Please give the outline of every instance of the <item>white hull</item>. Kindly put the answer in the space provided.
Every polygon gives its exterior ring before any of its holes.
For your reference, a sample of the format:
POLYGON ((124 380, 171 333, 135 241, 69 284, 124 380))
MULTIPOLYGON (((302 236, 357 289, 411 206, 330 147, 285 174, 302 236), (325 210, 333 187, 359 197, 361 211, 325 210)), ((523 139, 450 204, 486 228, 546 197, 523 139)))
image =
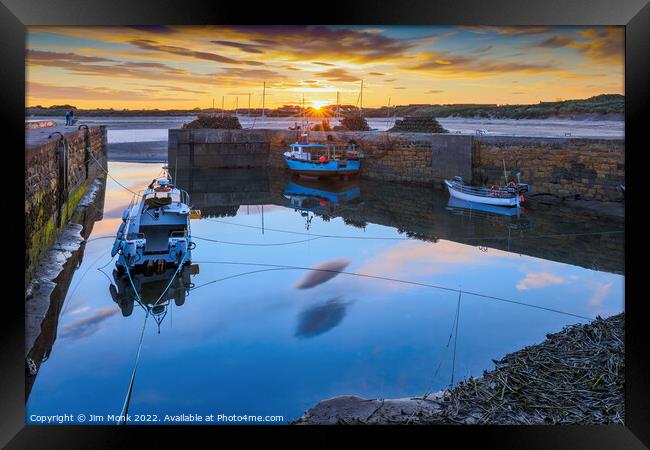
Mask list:
POLYGON ((445 179, 445 184, 447 187, 450 195, 455 198, 466 201, 485 204, 491 205, 511 207, 519 207, 519 196, 517 195, 511 198, 488 197, 469 194, 458 191, 453 188, 450 182, 445 179))

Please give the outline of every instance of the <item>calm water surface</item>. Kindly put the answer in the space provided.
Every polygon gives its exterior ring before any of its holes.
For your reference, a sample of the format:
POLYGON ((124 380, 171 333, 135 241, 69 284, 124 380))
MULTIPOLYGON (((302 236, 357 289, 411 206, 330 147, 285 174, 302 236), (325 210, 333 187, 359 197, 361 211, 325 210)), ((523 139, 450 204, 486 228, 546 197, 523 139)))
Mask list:
MULTIPOLYGON (((623 311, 623 222, 540 205, 529 209, 519 218, 448 206, 448 194, 430 189, 359 181, 331 184, 307 183, 278 174, 250 171, 213 172, 180 170, 177 177, 205 218, 191 221, 197 245, 192 258, 200 273, 187 276, 193 285, 180 307, 171 299, 159 324, 150 318, 147 323, 129 414, 220 414, 283 415, 286 421, 296 418, 318 401, 338 395, 356 395, 368 398, 408 397, 439 389, 492 368, 492 359, 543 340, 546 334, 599 315, 605 317, 623 311), (305 268, 345 271, 349 274, 309 271, 305 268)), ((131 195, 110 179, 107 185, 103 219, 95 224, 80 267, 75 272, 58 323, 57 337, 48 360, 42 364, 27 404, 28 423, 31 414, 120 414, 134 364, 145 317, 142 307, 116 304, 109 289, 114 282, 110 252, 113 237, 131 195)), ((109 163, 111 175, 133 190, 141 189, 160 172, 160 164, 109 163)))

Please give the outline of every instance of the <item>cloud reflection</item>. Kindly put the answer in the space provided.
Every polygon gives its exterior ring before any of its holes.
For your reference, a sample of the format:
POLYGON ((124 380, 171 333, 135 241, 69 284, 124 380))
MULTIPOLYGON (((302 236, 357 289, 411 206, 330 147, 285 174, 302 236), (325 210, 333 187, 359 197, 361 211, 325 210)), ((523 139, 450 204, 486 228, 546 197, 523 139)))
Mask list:
POLYGON ((347 312, 347 306, 351 303, 343 301, 341 295, 306 309, 299 314, 298 319, 298 325, 294 336, 305 338, 310 338, 325 333, 340 324, 347 312))
POLYGON ((117 309, 110 307, 98 309, 92 316, 85 317, 63 326, 63 331, 60 336, 63 338, 68 338, 77 339, 89 336, 97 331, 101 322, 117 313, 117 309))
POLYGON ((517 290, 528 290, 532 288, 540 288, 545 287, 550 285, 561 284, 565 283, 564 279, 556 275, 546 272, 530 272, 526 274, 524 279, 519 282, 516 286, 517 290))
POLYGON ((309 271, 303 279, 296 283, 296 288, 301 289, 308 289, 324 283, 335 277, 349 265, 351 261, 347 259, 337 259, 323 262, 314 267, 313 270, 309 271))

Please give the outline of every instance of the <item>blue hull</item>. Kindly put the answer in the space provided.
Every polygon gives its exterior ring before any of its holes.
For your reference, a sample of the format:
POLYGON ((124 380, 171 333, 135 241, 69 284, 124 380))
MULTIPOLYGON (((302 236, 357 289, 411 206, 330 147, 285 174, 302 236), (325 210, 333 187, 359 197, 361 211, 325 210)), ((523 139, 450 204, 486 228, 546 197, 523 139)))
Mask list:
POLYGON ((314 177, 318 177, 342 175, 353 175, 358 173, 360 169, 360 160, 349 160, 345 161, 345 165, 339 164, 338 160, 332 160, 324 163, 303 161, 285 157, 285 161, 289 170, 299 174, 314 177))
POLYGON ((285 195, 297 195, 308 196, 325 199, 330 203, 337 204, 341 201, 347 202, 360 196, 360 189, 357 187, 341 192, 335 192, 313 188, 299 185, 293 182, 289 182, 285 189, 285 195))

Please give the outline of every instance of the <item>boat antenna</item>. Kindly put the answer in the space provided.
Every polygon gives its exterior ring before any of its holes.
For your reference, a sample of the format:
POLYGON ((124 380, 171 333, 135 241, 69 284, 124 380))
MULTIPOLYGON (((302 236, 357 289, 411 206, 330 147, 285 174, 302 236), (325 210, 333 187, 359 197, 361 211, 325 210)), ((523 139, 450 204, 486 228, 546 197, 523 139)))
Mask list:
POLYGON ((221 114, 222 119, 224 116, 224 108, 225 96, 222 96, 222 99, 221 114))
POLYGON ((504 177, 505 183, 507 186, 508 182, 506 168, 505 159, 503 159, 503 163, 504 177))

